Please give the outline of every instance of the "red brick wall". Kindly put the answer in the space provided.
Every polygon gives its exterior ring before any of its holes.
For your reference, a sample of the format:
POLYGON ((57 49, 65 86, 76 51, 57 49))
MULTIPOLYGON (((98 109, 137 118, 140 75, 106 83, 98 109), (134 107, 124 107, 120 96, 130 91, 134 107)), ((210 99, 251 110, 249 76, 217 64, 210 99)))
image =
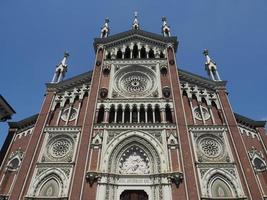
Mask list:
POLYGON ((194 158, 191 156, 193 155, 191 149, 192 148, 187 127, 185 112, 183 106, 183 102, 181 92, 180 83, 178 78, 178 74, 177 67, 175 64, 175 59, 174 52, 172 48, 168 48, 168 53, 169 71, 172 88, 173 99, 175 107, 175 111, 176 121, 180 147, 180 154, 182 162, 181 165, 183 170, 184 178, 185 179, 183 184, 185 184, 185 190, 182 190, 183 186, 180 189, 173 187, 173 195, 174 193, 173 200, 183 199, 187 199, 186 193, 188 190, 188 199, 199 199, 199 196, 197 182, 195 175, 194 158), (180 196, 175 195, 179 193, 175 190, 179 190, 180 196), (173 64, 169 61, 174 61, 174 64, 173 64))

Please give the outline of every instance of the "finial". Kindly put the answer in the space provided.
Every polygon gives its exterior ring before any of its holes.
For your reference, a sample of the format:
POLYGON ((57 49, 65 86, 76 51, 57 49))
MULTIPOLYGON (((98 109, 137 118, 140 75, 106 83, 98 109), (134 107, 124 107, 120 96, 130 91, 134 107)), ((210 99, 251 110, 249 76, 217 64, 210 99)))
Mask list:
POLYGON ((206 57, 208 54, 208 49, 204 49, 203 53, 206 57))
POLYGON ((57 83, 63 80, 65 76, 66 71, 67 73, 67 68, 68 66, 66 62, 68 57, 69 57, 69 53, 65 51, 64 54, 64 56, 61 62, 59 62, 61 63, 57 65, 56 68, 53 79, 52 78, 52 83, 57 83))
POLYGON ((105 21, 103 27, 101 29, 101 38, 105 38, 108 37, 109 33, 109 18, 105 18, 105 21))
POLYGON ((167 19, 164 15, 162 18, 162 33, 164 37, 169 37, 170 35, 170 28, 167 23, 167 19))
POLYGON ((138 13, 136 10, 134 13, 134 20, 132 26, 133 29, 137 30, 141 27, 139 27, 139 22, 137 18, 138 14, 138 13))
POLYGON ((208 73, 208 74, 212 80, 217 81, 221 81, 219 74, 217 70, 217 67, 215 62, 210 58, 208 49, 204 49, 203 54, 205 55, 206 59, 205 65, 205 69, 208 73))

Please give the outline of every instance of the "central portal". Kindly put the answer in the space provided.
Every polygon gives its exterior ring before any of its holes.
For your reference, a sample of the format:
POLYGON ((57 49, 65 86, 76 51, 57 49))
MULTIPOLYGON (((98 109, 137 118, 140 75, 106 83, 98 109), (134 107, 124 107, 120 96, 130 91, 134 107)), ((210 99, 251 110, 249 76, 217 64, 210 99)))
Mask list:
POLYGON ((148 200, 148 196, 145 191, 141 190, 127 190, 123 192, 120 196, 120 200, 148 200))

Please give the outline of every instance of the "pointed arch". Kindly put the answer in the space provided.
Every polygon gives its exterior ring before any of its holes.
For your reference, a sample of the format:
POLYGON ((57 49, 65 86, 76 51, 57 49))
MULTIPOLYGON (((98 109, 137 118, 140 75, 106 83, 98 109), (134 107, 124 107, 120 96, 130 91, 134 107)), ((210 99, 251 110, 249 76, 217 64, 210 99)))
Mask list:
POLYGON ((122 105, 121 104, 118 106, 117 113, 117 121, 115 122, 119 123, 122 123, 123 119, 122 113, 123 113, 122 105))
POLYGON ((166 156, 161 143, 154 137, 150 134, 142 131, 127 131, 123 132, 111 140, 106 149, 103 156, 104 159, 102 160, 103 164, 101 165, 103 170, 110 173, 116 173, 120 174, 120 168, 122 165, 122 160, 126 161, 125 155, 127 159, 127 154, 130 155, 129 152, 131 151, 135 152, 136 149, 143 154, 138 154, 141 158, 143 155, 143 161, 146 160, 149 166, 147 173, 160 173, 163 169, 167 169, 166 162, 166 156))
POLYGON ((146 122, 145 119, 145 108, 143 104, 141 104, 140 107, 140 113, 139 111, 140 117, 140 121, 141 123, 145 123, 146 122))
POLYGON ((127 104, 124 111, 124 122, 126 123, 130 123, 130 108, 128 104, 127 104))
POLYGON ((149 56, 149 58, 155 58, 154 51, 153 49, 150 49, 148 54, 149 56))
POLYGON ((140 54, 141 58, 147 58, 147 55, 146 50, 144 46, 143 45, 140 51, 140 54))
POLYGON ((203 195, 207 195, 207 196, 216 198, 217 197, 221 197, 219 198, 226 197, 237 197, 243 195, 243 192, 240 186, 240 182, 238 177, 237 176, 237 172, 233 169, 229 169, 229 171, 225 169, 217 168, 214 168, 207 170, 203 176, 202 180, 203 184, 203 195))
POLYGON ((134 44, 133 49, 133 58, 138 58, 138 48, 137 44, 134 44))
POLYGON ((138 114, 137 105, 133 105, 132 112, 132 123, 137 123, 138 121, 138 114))
POLYGON ((104 114, 105 110, 104 109, 104 105, 101 105, 99 110, 98 113, 97 119, 97 123, 102 123, 104 120, 104 114))
POLYGON ((109 123, 111 123, 115 122, 115 106, 113 105, 112 104, 110 109, 109 116, 109 123))
POLYGON ((156 104, 154 112, 155 112, 155 122, 157 123, 161 123, 160 107, 158 106, 160 105, 156 104))
POLYGON ((221 197, 234 197, 234 192, 232 186, 233 184, 225 177, 220 174, 217 174, 213 176, 210 181, 210 193, 211 197, 216 197, 214 198, 221 197))
POLYGON ((122 52, 120 48, 117 52, 116 58, 118 59, 122 59, 122 52))
POLYGON ((125 50, 124 58, 127 59, 131 58, 130 57, 131 51, 128 45, 125 50))
POLYGON ((37 176, 30 187, 29 196, 35 196, 48 198, 46 197, 53 197, 53 198, 65 196, 67 195, 68 185, 67 177, 66 175, 61 169, 57 168, 49 168, 51 169, 44 170, 41 174, 37 176))
POLYGON ((165 107, 165 109, 166 121, 170 123, 173 123, 172 112, 170 106, 167 104, 165 107))

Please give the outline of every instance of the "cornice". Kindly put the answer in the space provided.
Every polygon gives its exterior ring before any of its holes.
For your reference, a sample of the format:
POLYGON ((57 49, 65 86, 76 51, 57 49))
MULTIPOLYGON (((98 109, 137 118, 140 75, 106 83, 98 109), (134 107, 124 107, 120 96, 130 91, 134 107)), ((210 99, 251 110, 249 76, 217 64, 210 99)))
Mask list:
POLYGON ((247 126, 251 128, 261 127, 265 127, 266 121, 257 121, 246 117, 236 113, 234 113, 235 117, 237 121, 237 123, 241 124, 242 125, 247 126))
POLYGON ((124 129, 128 130, 132 129, 134 130, 138 129, 143 130, 152 129, 156 129, 160 130, 165 129, 175 129, 176 127, 176 125, 175 124, 165 123, 129 123, 101 123, 103 124, 98 124, 94 125, 94 128, 97 129, 115 129, 113 130, 120 129, 124 129))
POLYGON ((92 71, 89 71, 71 78, 58 83, 48 83, 46 84, 47 88, 47 90, 53 90, 53 88, 56 92, 69 89, 74 87, 85 83, 89 84, 91 81, 92 71))
POLYGON ((95 38, 94 41, 94 45, 95 51, 99 45, 103 45, 107 46, 107 47, 112 45, 121 44, 122 42, 123 41, 131 39, 136 39, 140 38, 141 39, 146 40, 155 44, 161 45, 166 45, 171 43, 174 47, 174 48, 176 52, 178 44, 177 37, 163 37, 162 35, 149 32, 141 30, 137 30, 133 29, 131 30, 112 35, 106 38, 95 38))

